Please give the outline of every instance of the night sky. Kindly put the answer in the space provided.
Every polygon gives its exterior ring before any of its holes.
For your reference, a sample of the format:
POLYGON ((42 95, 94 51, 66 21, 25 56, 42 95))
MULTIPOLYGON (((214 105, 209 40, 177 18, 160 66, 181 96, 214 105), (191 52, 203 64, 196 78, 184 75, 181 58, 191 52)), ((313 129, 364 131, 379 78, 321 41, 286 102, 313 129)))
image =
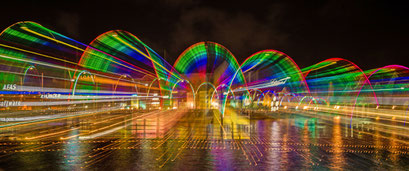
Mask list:
POLYGON ((130 31, 172 64, 183 51, 192 44, 202 41, 213 41, 221 44, 228 48, 236 57, 240 64, 245 58, 258 51, 268 49, 273 49, 281 51, 292 57, 302 68, 319 62, 327 58, 340 57, 348 59, 356 63, 364 69, 370 69, 392 64, 397 64, 409 66, 409 4, 395 1, 376 1, 372 0, 354 1, 339 0, 321 1, 290 1, 286 0, 278 1, 237 1, 225 2, 205 0, 201 2, 191 0, 183 1, 159 0, 161 1, 140 0, 87 1, 83 2, 74 0, 68 1, 17 1, 2 3, 0 14, 0 26, 1 30, 18 21, 35 21, 53 30, 87 44, 99 35, 109 30, 118 29, 130 31))

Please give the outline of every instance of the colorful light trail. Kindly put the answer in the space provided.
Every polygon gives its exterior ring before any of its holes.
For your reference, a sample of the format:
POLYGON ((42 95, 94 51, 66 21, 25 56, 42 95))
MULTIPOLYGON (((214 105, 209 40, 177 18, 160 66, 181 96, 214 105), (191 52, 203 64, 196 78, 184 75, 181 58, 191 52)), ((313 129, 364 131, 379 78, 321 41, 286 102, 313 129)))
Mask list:
POLYGON ((5 156, 17 153, 60 151, 68 149, 83 149, 79 154, 64 153, 69 158, 70 169, 86 169, 116 154, 116 150, 145 150, 153 154, 144 156, 158 168, 166 167, 186 156, 193 150, 207 150, 208 154, 222 162, 227 150, 235 150, 243 157, 236 160, 254 167, 264 162, 265 156, 277 156, 282 154, 284 159, 289 152, 294 152, 314 166, 321 161, 311 158, 310 152, 319 149, 335 155, 330 160, 337 165, 343 165, 337 161, 346 152, 371 154, 381 150, 407 157, 408 133, 407 120, 409 108, 409 68, 401 65, 389 65, 364 71, 349 59, 331 58, 301 69, 291 57, 279 51, 270 49, 257 52, 247 58, 240 64, 232 53, 221 44, 207 41, 194 44, 181 53, 173 66, 133 34, 122 30, 114 30, 103 33, 87 45, 30 21, 13 24, 0 33, 0 119, 0 147, 0 154, 5 156), (318 142, 306 136, 302 137, 288 133, 297 129, 315 138, 323 125, 330 127, 332 132, 330 142, 318 142), (389 148, 380 144, 369 144, 360 142, 365 150, 356 150, 360 145, 348 144, 348 138, 368 136, 379 141, 380 137, 391 141, 389 148), (303 143, 290 143, 293 136, 303 143), (277 121, 286 116, 291 122, 277 121), (17 146, 17 141, 29 147, 17 146), (272 132, 260 131, 269 128, 272 132), (87 145, 94 147, 85 150, 87 145), (272 120, 258 118, 276 118, 272 120), (278 136, 281 140, 275 141, 278 136))

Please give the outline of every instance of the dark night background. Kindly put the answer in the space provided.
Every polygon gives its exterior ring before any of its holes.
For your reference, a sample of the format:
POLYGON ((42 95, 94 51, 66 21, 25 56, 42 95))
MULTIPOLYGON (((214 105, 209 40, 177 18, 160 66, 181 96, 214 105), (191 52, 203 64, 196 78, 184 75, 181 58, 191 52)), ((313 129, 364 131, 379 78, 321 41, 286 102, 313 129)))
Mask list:
POLYGON ((255 52, 266 49, 274 49, 284 52, 293 58, 302 68, 332 57, 340 57, 348 59, 356 63, 364 69, 369 69, 391 64, 397 64, 409 66, 408 44, 409 36, 409 4, 396 1, 375 1, 371 0, 355 1, 338 0, 320 1, 236 1, 226 2, 205 0, 201 1, 162 0, 156 1, 138 0, 92 1, 83 2, 78 0, 68 1, 30 1, 19 0, 10 2, 2 2, 0 13, 0 26, 1 30, 18 21, 35 21, 46 27, 87 44, 100 34, 113 29, 121 29, 131 32, 168 60, 171 65, 182 51, 191 45, 200 41, 213 41, 228 47, 240 62, 255 52))

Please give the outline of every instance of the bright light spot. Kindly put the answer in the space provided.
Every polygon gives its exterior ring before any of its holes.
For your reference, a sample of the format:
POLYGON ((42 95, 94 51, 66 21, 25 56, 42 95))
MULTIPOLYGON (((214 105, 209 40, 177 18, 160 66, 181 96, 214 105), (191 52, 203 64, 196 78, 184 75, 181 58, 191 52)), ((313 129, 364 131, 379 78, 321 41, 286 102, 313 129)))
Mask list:
POLYGON ((277 111, 278 109, 278 107, 271 107, 271 111, 277 111))

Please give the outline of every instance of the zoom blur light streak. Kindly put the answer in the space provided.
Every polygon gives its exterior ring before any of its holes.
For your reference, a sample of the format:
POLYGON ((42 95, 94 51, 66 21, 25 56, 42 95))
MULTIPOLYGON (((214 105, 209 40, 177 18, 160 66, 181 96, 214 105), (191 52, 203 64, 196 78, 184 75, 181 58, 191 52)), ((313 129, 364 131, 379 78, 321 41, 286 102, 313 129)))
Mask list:
MULTIPOLYGON (((30 90, 24 91, 14 88, 26 86, 46 88, 56 88, 68 90, 62 93, 84 95, 95 90, 94 95, 107 95, 98 91, 110 91, 113 96, 116 91, 135 91, 136 96, 141 91, 148 94, 156 78, 158 87, 151 89, 162 97, 167 96, 172 98, 160 99, 160 104, 154 108, 166 109, 172 107, 173 101, 177 101, 184 97, 190 101, 182 100, 183 105, 192 104, 197 107, 219 103, 208 100, 213 98, 214 91, 207 90, 199 92, 201 86, 213 88, 223 85, 216 95, 219 100, 221 112, 223 116, 228 103, 243 107, 254 104, 256 93, 261 92, 270 92, 282 102, 285 96, 290 95, 294 101, 287 101, 286 108, 297 107, 305 97, 312 97, 314 104, 318 98, 326 101, 328 105, 346 106, 351 108, 350 115, 352 120, 354 110, 363 105, 370 106, 392 105, 393 109, 402 108, 407 108, 406 100, 401 100, 396 104, 388 101, 390 95, 406 91, 407 86, 407 69, 403 66, 394 65, 366 71, 361 70, 357 65, 347 59, 337 58, 328 59, 311 66, 301 69, 292 58, 281 52, 274 50, 266 50, 255 53, 249 57, 240 65, 232 53, 222 45, 212 42, 199 42, 186 49, 178 58, 172 66, 134 35, 128 32, 120 30, 114 30, 101 34, 88 45, 67 37, 33 22, 19 22, 7 28, 0 35, 1 42, 0 51, 2 56, 1 73, 4 91, 22 91, 23 96, 35 96, 30 90), (179 80, 186 80, 189 85, 181 84, 181 91, 176 93, 172 92, 179 80), (250 104, 243 103, 252 90, 255 90, 250 104), (281 85, 270 84, 271 80, 283 80, 287 80, 281 85), (199 104, 205 101, 194 96, 206 96, 206 104, 199 104), (126 74, 130 79, 120 79, 126 74), (236 92, 235 97, 231 96, 232 92, 236 92), (383 94, 387 88, 388 95, 383 94), (179 97, 173 99, 174 93, 179 97)), ((257 100, 270 107, 272 96, 262 94, 257 100)), ((15 98, 11 97, 3 97, 4 105, 9 101, 25 101, 27 97, 15 98)), ((6 110, 23 110, 8 105, 6 110)), ((152 103, 145 101, 141 101, 135 96, 136 103, 152 103)), ((30 106, 24 106, 25 109, 34 109, 30 106)), ((46 92, 34 91, 40 95, 46 92)))
MULTIPOLYGON (((409 109, 409 68, 399 65, 389 65, 365 71, 351 61, 341 58, 331 58, 305 68, 300 69, 296 62, 289 56, 280 51, 270 49, 256 52, 240 64, 232 53, 223 45, 213 42, 199 42, 187 48, 177 59, 173 66, 133 34, 122 30, 107 31, 93 40, 89 45, 79 42, 33 22, 19 22, 10 26, 0 33, 0 75, 1 79, 0 102, 0 130, 5 130, 69 119, 75 124, 67 130, 57 130, 39 135, 27 135, 23 140, 51 139, 68 140, 76 139, 88 140, 112 134, 133 125, 144 125, 143 134, 145 139, 158 138, 158 148, 174 134, 168 131, 185 115, 184 109, 209 109, 218 111, 211 114, 217 119, 210 123, 220 125, 222 129, 217 133, 224 139, 233 139, 233 148, 240 149, 250 163, 255 165, 262 154, 257 146, 249 151, 241 144, 234 144, 236 139, 250 139, 250 136, 240 133, 230 136, 224 124, 228 123, 232 125, 231 130, 238 124, 245 125, 250 123, 249 119, 241 116, 239 112, 292 113, 300 112, 306 115, 322 112, 336 113, 334 119, 338 122, 348 119, 351 132, 356 119, 369 119, 392 121, 400 125, 378 124, 389 128, 407 130, 405 126, 409 109), (87 132, 80 129, 82 123, 74 120, 80 118, 97 119, 92 125, 106 124, 87 132), (99 118, 95 116, 102 113, 108 114, 107 118, 99 118), (117 112, 125 115, 121 116, 110 115, 117 112), (24 116, 28 111, 31 116, 24 116), (107 125, 111 121, 117 121, 107 125)), ((198 142, 194 146, 190 143, 193 133, 180 129, 177 137, 186 140, 174 151, 165 151, 157 160, 166 158, 162 166, 178 157, 183 149, 190 145, 194 148, 204 142, 198 142), (172 154, 167 159, 165 153, 172 154)), ((141 134, 141 130, 137 127, 130 132, 136 135, 141 134)), ((200 148, 211 148, 205 144, 200 148)), ((110 155, 104 152, 100 157, 110 155)), ((92 164, 100 159, 93 159, 92 164)), ((109 144, 101 149, 109 148, 109 144)), ((403 133, 398 135, 407 136, 403 133)))

